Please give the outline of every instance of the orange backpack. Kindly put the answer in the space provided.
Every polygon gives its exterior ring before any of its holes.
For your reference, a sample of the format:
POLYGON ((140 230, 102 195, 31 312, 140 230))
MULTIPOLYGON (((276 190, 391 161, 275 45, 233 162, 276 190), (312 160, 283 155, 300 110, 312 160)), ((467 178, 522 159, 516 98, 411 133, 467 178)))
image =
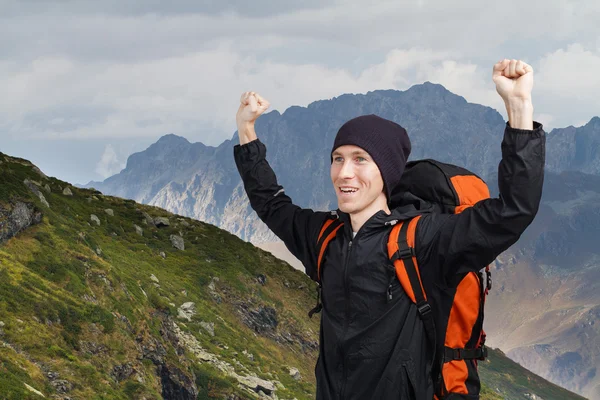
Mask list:
MULTIPOLYGON (((487 358, 483 325, 485 299, 491 287, 491 275, 489 266, 482 266, 480 272, 463 273, 457 286, 427 295, 421 280, 415 249, 415 231, 421 215, 408 220, 399 222, 392 229, 387 243, 388 255, 395 267, 396 274, 406 294, 416 305, 435 355, 432 373, 435 390, 435 399, 444 399, 451 394, 479 395, 480 384, 476 361, 487 358)), ((489 190, 484 181, 466 169, 432 160, 420 160, 407 163, 400 185, 392 192, 391 209, 409 200, 414 201, 415 197, 434 206, 435 212, 456 214, 484 199, 489 198, 489 190)), ((343 224, 338 220, 328 219, 322 228, 318 240, 318 276, 320 281, 320 269, 327 246, 343 224)), ((322 309, 319 301, 317 307, 309 312, 310 316, 322 309)), ((320 283, 318 288, 320 297, 320 283)))

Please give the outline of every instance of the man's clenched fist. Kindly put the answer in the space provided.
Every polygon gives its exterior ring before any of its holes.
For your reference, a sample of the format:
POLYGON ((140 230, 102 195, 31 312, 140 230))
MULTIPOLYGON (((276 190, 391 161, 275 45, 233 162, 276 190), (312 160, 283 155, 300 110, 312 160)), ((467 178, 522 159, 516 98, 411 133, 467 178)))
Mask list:
POLYGON ((270 104, 267 100, 261 97, 258 93, 252 92, 244 92, 241 96, 240 101, 240 105, 236 116, 236 120, 239 127, 250 123, 254 123, 257 118, 267 110, 270 104))
POLYGON ((496 85, 496 89, 499 94, 506 103, 515 100, 531 100, 531 95, 533 84, 533 71, 532 67, 520 60, 513 60, 504 59, 494 65, 492 78, 496 85))
POLYGON ((257 139, 254 124, 257 118, 265 112, 269 108, 270 103, 255 92, 245 92, 241 95, 239 108, 236 116, 236 120, 238 129, 238 133, 241 145, 245 144, 257 139))

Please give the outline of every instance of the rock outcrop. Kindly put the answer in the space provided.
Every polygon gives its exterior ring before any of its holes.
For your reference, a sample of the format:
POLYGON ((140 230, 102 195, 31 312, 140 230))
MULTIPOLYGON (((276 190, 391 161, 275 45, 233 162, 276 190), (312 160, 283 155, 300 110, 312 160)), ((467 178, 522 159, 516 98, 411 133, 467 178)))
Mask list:
POLYGON ((32 204, 18 201, 14 205, 4 206, 0 203, 0 243, 1 243, 13 237, 22 231, 33 225, 39 224, 42 220, 43 214, 32 204))

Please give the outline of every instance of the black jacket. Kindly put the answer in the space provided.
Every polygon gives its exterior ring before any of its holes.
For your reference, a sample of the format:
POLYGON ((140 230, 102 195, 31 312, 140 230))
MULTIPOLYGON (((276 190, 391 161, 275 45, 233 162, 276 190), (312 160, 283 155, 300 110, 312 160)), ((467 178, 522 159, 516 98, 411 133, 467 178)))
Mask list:
MULTIPOLYGON (((443 214, 431 213, 416 204, 409 204, 392 210, 391 216, 381 211, 372 216, 361 228, 353 240, 349 215, 338 211, 338 215, 345 223, 343 229, 329 245, 321 270, 323 305, 320 334, 320 352, 315 371, 317 382, 317 399, 433 399, 433 385, 430 378, 432 353, 415 305, 407 297, 395 276, 393 265, 388 259, 386 245, 391 228, 390 221, 403 220, 424 213, 416 229, 416 253, 425 291, 457 285, 459 274, 479 269, 493 260, 516 241, 535 216, 541 199, 545 158, 545 134, 540 124, 536 123, 533 131, 505 128, 498 178, 500 197, 482 201, 459 214, 443 214), (392 285, 392 299, 388 300, 387 291, 391 281, 392 285)), ((266 159, 266 148, 258 139, 243 146, 234 146, 234 156, 252 207, 258 215, 304 265, 309 276, 317 280, 317 261, 316 246, 318 234, 329 213, 300 208, 284 193, 266 159)))

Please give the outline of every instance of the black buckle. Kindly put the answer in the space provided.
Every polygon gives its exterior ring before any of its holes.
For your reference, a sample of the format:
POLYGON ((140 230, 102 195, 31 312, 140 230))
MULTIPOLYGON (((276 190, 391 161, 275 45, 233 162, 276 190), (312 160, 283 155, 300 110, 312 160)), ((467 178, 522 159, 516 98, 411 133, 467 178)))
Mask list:
POLYGON ((429 303, 425 302, 422 304, 417 306, 418 311, 422 318, 423 317, 424 317, 431 313, 431 307, 429 303))
POLYGON ((468 350, 461 348, 453 348, 445 347, 444 356, 445 363, 446 362, 461 360, 468 358, 466 353, 468 353, 468 350))
POLYGON ((415 250, 411 247, 406 247, 408 248, 400 249, 395 253, 395 257, 399 259, 405 259, 410 258, 416 256, 415 250))
POLYGON ((452 359, 455 360, 462 360, 463 358, 461 351, 463 349, 458 348, 454 348, 453 350, 452 348, 452 359))
POLYGON ((486 271, 486 287, 488 291, 492 289, 492 284, 491 271, 486 271))
POLYGON ((480 349, 481 349, 481 354, 479 358, 478 356, 478 359, 484 361, 488 356, 488 350, 486 346, 482 345, 480 349))

